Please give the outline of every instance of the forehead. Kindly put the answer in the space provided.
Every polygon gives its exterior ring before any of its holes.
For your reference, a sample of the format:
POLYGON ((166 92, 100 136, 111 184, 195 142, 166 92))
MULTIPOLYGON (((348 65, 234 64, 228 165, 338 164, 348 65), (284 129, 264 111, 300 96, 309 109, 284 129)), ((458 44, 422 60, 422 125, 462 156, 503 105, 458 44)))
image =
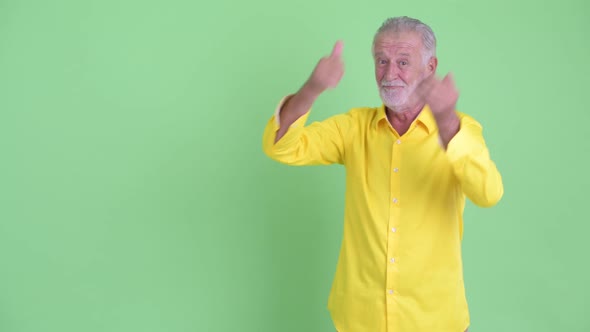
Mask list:
POLYGON ((419 33, 415 32, 384 32, 376 36, 374 44, 374 55, 395 55, 401 53, 409 53, 410 55, 419 53, 422 49, 423 45, 422 39, 419 33))

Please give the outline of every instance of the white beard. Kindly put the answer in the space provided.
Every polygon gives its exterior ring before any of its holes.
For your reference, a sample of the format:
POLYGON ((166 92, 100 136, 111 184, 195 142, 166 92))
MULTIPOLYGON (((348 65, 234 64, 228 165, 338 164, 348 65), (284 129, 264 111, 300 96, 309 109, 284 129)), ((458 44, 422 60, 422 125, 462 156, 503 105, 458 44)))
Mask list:
POLYGON ((388 108, 392 110, 396 110, 403 106, 407 106, 409 101, 417 86, 419 82, 418 81, 410 86, 409 86, 402 82, 390 82, 382 81, 379 87, 380 96, 383 102, 388 108), (389 86, 401 86, 402 88, 393 90, 384 88, 384 86, 389 86))

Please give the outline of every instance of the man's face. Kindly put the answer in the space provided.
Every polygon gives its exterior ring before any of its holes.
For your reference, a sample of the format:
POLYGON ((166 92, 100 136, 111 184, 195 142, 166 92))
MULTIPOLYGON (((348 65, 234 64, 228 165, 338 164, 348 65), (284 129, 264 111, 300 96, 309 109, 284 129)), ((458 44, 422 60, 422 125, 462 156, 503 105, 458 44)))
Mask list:
POLYGON ((431 59, 424 63, 423 53, 424 49, 421 37, 417 32, 383 32, 375 38, 374 49, 375 74, 381 97, 386 106, 397 109, 406 106, 411 106, 416 101, 413 99, 416 86, 426 77, 433 72, 436 66, 436 59, 431 59))

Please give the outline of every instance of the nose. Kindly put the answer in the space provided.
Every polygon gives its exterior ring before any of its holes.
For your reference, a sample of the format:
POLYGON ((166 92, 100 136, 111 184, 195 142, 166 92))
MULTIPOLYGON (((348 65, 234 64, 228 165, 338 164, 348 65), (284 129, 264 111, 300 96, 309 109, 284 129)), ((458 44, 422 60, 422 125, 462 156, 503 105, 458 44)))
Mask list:
POLYGON ((388 63, 386 67, 385 68, 384 77, 388 82, 397 78, 399 73, 399 70, 395 64, 396 63, 388 63))

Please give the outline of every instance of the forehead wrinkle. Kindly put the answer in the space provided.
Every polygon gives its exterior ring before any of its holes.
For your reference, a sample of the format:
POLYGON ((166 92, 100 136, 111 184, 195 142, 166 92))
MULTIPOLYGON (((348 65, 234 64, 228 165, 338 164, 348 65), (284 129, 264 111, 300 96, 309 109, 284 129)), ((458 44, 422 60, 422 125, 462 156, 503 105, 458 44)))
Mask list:
POLYGON ((383 54, 387 55, 391 54, 400 55, 398 54, 410 56, 413 52, 418 51, 417 46, 411 43, 405 42, 389 42, 379 41, 375 43, 375 55, 379 54, 383 54))
POLYGON ((413 56, 413 51, 417 51, 410 48, 404 47, 396 47, 394 48, 388 48, 376 50, 377 51, 373 54, 376 56, 404 56, 409 57, 413 56))

